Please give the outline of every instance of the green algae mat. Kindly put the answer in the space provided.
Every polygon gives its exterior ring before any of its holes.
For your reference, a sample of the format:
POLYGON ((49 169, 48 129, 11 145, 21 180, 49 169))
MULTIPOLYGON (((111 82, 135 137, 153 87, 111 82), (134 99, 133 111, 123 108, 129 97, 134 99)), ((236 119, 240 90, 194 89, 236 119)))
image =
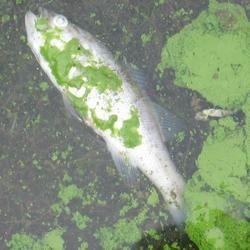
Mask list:
POLYGON ((196 91, 204 97, 211 107, 218 107, 226 109, 243 111, 245 116, 244 124, 241 125, 231 117, 211 121, 209 134, 203 145, 202 150, 197 160, 197 170, 188 182, 185 192, 185 198, 188 210, 188 217, 186 223, 186 230, 190 238, 198 245, 199 249, 249 249, 250 245, 249 237, 250 225, 244 218, 249 218, 250 206, 249 162, 250 120, 250 23, 243 8, 236 4, 220 3, 210 0, 209 9, 201 13, 194 21, 168 40, 162 51, 160 63, 157 68, 162 74, 165 68, 170 67, 175 70, 175 78, 174 83, 178 86, 196 91))

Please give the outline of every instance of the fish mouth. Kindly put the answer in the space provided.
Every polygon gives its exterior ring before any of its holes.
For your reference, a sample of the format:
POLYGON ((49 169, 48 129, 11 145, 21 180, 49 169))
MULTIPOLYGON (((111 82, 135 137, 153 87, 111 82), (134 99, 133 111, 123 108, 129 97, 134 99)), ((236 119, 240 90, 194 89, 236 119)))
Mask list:
POLYGON ((35 25, 37 20, 37 17, 33 12, 29 11, 25 14, 25 25, 28 41, 29 42, 36 33, 35 25))
POLYGON ((28 41, 29 42, 35 37, 37 33, 36 26, 36 22, 40 16, 41 17, 45 18, 49 21, 53 18, 54 14, 52 11, 48 11, 47 9, 40 7, 38 9, 38 13, 37 15, 35 14, 31 11, 26 12, 25 17, 25 25, 28 41))
POLYGON ((29 31, 30 27, 35 27, 35 23, 37 19, 37 17, 33 12, 29 11, 25 14, 25 25, 27 31, 28 29, 29 31))
POLYGON ((26 30, 28 30, 32 27, 35 27, 35 24, 38 18, 38 17, 42 17, 47 19, 48 21, 56 15, 57 14, 53 12, 41 7, 39 7, 38 10, 38 15, 35 15, 32 11, 28 11, 25 15, 25 24, 26 30))
POLYGON ((41 37, 39 34, 39 33, 36 28, 36 23, 39 17, 40 16, 35 14, 31 11, 28 11, 25 15, 25 25, 27 37, 28 45, 31 49, 37 60, 40 62, 41 58, 40 57, 40 41, 41 37))

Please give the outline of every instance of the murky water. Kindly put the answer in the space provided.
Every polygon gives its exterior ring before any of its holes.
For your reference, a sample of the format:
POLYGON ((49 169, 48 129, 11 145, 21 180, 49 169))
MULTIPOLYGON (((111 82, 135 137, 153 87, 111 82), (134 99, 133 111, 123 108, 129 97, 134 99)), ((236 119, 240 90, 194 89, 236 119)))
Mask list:
MULTIPOLYGON (((26 234, 34 244, 45 244, 49 232, 60 232, 51 236, 51 240, 60 244, 64 239, 64 249, 118 249, 162 249, 168 245, 175 249, 197 249, 184 232, 168 224, 168 212, 161 197, 144 176, 140 175, 136 183, 131 188, 121 179, 101 138, 97 137, 91 129, 68 116, 63 105, 61 97, 40 68, 26 42, 24 23, 24 14, 29 10, 36 12, 39 5, 65 15, 71 21, 94 35, 108 46, 117 59, 131 63, 143 69, 148 80, 148 94, 154 100, 183 118, 192 132, 180 143, 175 141, 167 143, 169 150, 180 171, 188 181, 195 169, 195 161, 200 151, 207 125, 194 120, 194 111, 191 104, 198 95, 190 91, 178 88, 173 85, 174 73, 170 70, 160 79, 155 69, 160 60, 160 52, 167 38, 176 33, 198 15, 200 11, 207 8, 208 2, 199 0, 176 1, 168 0, 164 1, 94 0, 90 1, 40 0, 1 0, 0 5, 1 28, 0 43, 0 175, 0 249, 9 249, 6 244, 15 234, 26 234), (174 15, 181 7, 186 11, 181 15, 174 15)), ((18 244, 28 246, 27 240, 21 239, 18 244)), ((237 1, 244 5, 245 1, 237 1)))

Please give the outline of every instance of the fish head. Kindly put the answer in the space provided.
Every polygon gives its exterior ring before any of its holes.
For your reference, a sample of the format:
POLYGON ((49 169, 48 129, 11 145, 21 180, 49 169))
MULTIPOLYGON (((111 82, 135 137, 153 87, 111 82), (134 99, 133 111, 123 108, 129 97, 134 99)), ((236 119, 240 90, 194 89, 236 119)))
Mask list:
POLYGON ((58 14, 50 10, 48 10, 44 8, 39 7, 38 11, 38 15, 35 15, 32 11, 28 11, 25 16, 25 21, 26 29, 36 31, 41 33, 45 32, 49 29, 67 29, 68 26, 70 26, 68 19, 64 16, 60 14, 58 14))
MULTIPOLYGON (((73 38, 78 39, 78 42, 82 42, 86 41, 89 44, 85 44, 87 49, 90 47, 87 45, 93 43, 93 39, 91 35, 77 27, 77 26, 68 21, 66 17, 44 8, 39 8, 39 12, 37 15, 30 11, 27 12, 25 16, 25 24, 28 44, 31 48, 33 52, 40 63, 41 52, 40 49, 44 46, 45 42, 49 42, 49 46, 56 47, 61 51, 64 49, 64 45, 68 42, 73 38)), ((78 51, 74 54, 80 54, 82 51, 78 45, 77 49, 78 51)))
MULTIPOLYGON (((76 33, 75 26, 68 21, 66 17, 44 8, 40 8, 37 15, 30 11, 27 12, 25 16, 25 25, 27 36, 27 40, 30 47, 37 60, 42 67, 44 71, 48 74, 54 85, 61 90, 57 83, 56 79, 52 74, 49 64, 50 62, 50 58, 46 58, 46 55, 50 56, 53 51, 63 51, 65 44, 74 37, 76 33)), ((72 53, 76 54, 81 52, 76 44, 77 48, 73 48, 78 52, 73 51, 72 53)))
POLYGON ((29 45, 36 48, 42 45, 43 39, 43 35, 48 32, 52 32, 50 33, 61 31, 67 31, 67 29, 70 29, 70 24, 65 16, 56 13, 52 11, 50 11, 44 8, 39 8, 39 12, 37 16, 33 12, 29 11, 28 11, 25 16, 25 24, 27 35, 29 45))

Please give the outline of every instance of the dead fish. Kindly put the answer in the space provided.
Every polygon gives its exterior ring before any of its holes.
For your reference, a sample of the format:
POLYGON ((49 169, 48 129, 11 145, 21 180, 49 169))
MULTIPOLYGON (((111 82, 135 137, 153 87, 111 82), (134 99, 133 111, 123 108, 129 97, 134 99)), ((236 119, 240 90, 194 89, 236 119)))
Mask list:
POLYGON ((103 138, 119 171, 127 176, 128 180, 133 179, 135 169, 141 170, 159 190, 167 203, 170 213, 177 224, 182 223, 185 217, 182 195, 184 187, 184 180, 177 170, 164 143, 164 133, 170 136, 179 130, 179 121, 177 117, 166 111, 151 102, 142 88, 138 87, 143 80, 140 74, 131 70, 127 70, 117 63, 107 48, 91 34, 70 23, 66 17, 41 8, 38 16, 31 12, 26 12, 25 21, 28 43, 40 65, 55 86, 61 93, 67 106, 77 118, 93 128, 95 132, 103 138), (160 123, 165 127, 161 128, 160 123))

